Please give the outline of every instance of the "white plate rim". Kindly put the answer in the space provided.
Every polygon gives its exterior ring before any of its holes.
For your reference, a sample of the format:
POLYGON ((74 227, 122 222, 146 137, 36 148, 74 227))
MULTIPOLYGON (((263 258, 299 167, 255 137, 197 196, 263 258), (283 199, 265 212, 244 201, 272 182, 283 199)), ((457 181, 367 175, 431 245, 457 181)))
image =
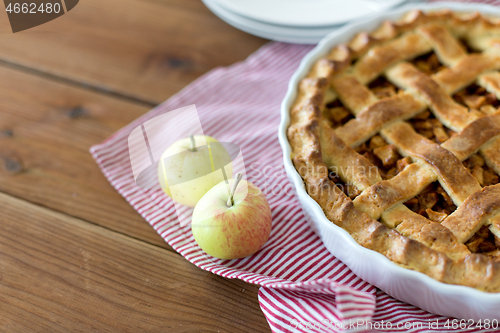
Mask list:
POLYGON ((334 46, 348 41, 357 33, 363 31, 370 31, 374 29, 385 19, 395 20, 406 12, 413 9, 429 10, 448 9, 460 12, 478 11, 485 14, 500 15, 500 8, 485 4, 468 3, 438 2, 440 3, 426 4, 419 3, 410 4, 380 14, 367 21, 348 24, 331 33, 320 41, 318 45, 303 58, 298 68, 291 78, 289 83, 287 92, 281 104, 281 121, 279 127, 278 137, 283 153, 285 171, 295 187, 297 195, 302 203, 306 203, 308 207, 319 219, 315 222, 334 232, 335 236, 344 238, 357 252, 363 251, 367 258, 362 260, 375 260, 379 262, 395 276, 416 281, 429 288, 432 292, 442 296, 462 297, 476 300, 500 307, 500 293, 489 293, 465 286, 446 284, 433 279, 425 274, 398 266, 380 253, 364 248, 355 241, 350 234, 327 219, 321 208, 307 193, 304 188, 302 179, 293 165, 291 158, 291 149, 287 137, 287 131, 290 121, 289 111, 295 99, 298 85, 301 79, 305 77, 314 63, 328 52, 334 46))
POLYGON ((316 28, 298 28, 272 25, 262 22, 255 21, 231 12, 217 4, 214 0, 202 0, 203 3, 217 16, 222 20, 238 29, 253 35, 263 38, 283 42, 306 44, 316 44, 329 33, 340 26, 335 26, 316 28))
MULTIPOLYGON (((302 27, 318 27, 344 24, 347 22, 359 19, 364 16, 370 14, 367 12, 353 16, 338 15, 336 20, 331 17, 330 18, 322 20, 316 16, 314 20, 304 17, 303 21, 298 21, 295 19, 268 15, 266 10, 253 11, 250 9, 243 7, 233 0, 212 0, 220 6, 230 11, 239 15, 253 20, 275 25, 302 27)), ((408 0, 385 0, 378 3, 379 8, 373 10, 373 13, 383 12, 397 6, 401 5, 408 0)), ((372 1, 370 0, 357 0, 361 3, 372 1)), ((308 3, 307 7, 311 7, 308 3)), ((344 3, 347 1, 340 1, 344 3)))

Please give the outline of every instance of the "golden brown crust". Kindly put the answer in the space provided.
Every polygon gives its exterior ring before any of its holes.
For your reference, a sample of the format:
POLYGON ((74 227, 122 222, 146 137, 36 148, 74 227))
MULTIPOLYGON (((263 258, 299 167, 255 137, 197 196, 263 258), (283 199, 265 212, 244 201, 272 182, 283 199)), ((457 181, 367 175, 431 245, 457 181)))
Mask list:
POLYGON ((320 133, 322 153, 323 159, 327 167, 335 172, 345 183, 349 183, 354 185, 362 192, 371 185, 382 180, 376 167, 366 158, 360 155, 341 140, 325 121, 321 121, 320 133))
POLYGON ((484 144, 480 149, 481 156, 485 159, 486 164, 491 168, 498 174, 500 174, 500 137, 494 137, 484 144))
POLYGON ((403 235, 416 240, 433 249, 447 254, 452 259, 460 259, 471 253, 466 246, 460 243, 450 230, 443 226, 442 224, 430 221, 422 216, 411 211, 403 205, 399 205, 384 213, 383 219, 391 222, 398 231, 403 235))
POLYGON ((433 171, 428 167, 419 163, 413 163, 408 166, 400 173, 391 179, 379 182, 365 190, 353 200, 354 204, 357 209, 366 213, 373 219, 379 219, 384 211, 398 204, 406 201, 414 197, 422 191, 429 184, 437 180, 437 178, 433 171), (412 183, 412 187, 407 185, 412 183))
POLYGON ((434 24, 430 24, 417 28, 417 31, 423 35, 430 43, 436 54, 443 64, 448 65, 453 65, 462 58, 466 56, 466 52, 463 47, 451 34, 448 29, 447 29, 442 26, 434 24))
POLYGON ((462 161, 468 158, 484 145, 487 141, 500 134, 500 113, 496 113, 496 114, 486 117, 478 119, 468 125, 458 134, 454 136, 442 144, 442 147, 453 153, 458 159, 462 161))
POLYGON ((395 63, 408 58, 412 58, 430 51, 431 47, 427 40, 419 34, 413 32, 405 34, 398 38, 379 46, 372 48, 369 53, 360 58, 352 68, 352 73, 357 77, 360 82, 365 84, 370 82, 374 79, 389 66, 395 63))
POLYGON ((452 94, 474 82, 481 73, 491 70, 500 68, 500 55, 492 52, 490 53, 472 54, 462 59, 452 67, 444 69, 435 75, 434 75, 433 79, 440 84, 448 94, 452 94))
POLYGON ((483 225, 488 224, 489 220, 500 212, 500 184, 497 184, 484 188, 470 196, 456 211, 445 219, 442 223, 443 225, 453 232, 453 233, 461 243, 464 243, 478 231, 483 225))
POLYGON ((498 72, 489 72, 479 76, 478 80, 478 84, 485 88, 488 91, 496 95, 497 99, 500 99, 500 73, 498 72))
POLYGON ((339 98, 345 106, 352 110, 353 114, 356 115, 364 109, 369 106, 375 103, 377 99, 373 93, 365 86, 360 83, 357 78, 351 75, 343 75, 332 78, 332 86, 339 95, 339 98))
POLYGON ((409 119, 425 109, 426 105, 409 94, 401 94, 390 98, 378 101, 357 115, 357 117, 349 121, 343 126, 336 129, 335 131, 342 140, 352 147, 354 147, 364 142, 393 121, 409 119))
POLYGON ((406 62, 402 62, 395 66, 387 72, 388 79, 402 87, 414 91, 416 95, 424 99, 431 109, 436 117, 445 125, 453 130, 458 131, 470 122, 477 118, 472 114, 470 114, 466 108, 457 103, 445 92, 443 88, 430 77, 422 73, 412 65, 406 62))
POLYGON ((416 133, 409 124, 402 122, 398 122, 383 129, 381 134, 388 142, 396 144, 403 156, 411 155, 424 161, 434 169, 440 183, 450 196, 454 203, 458 206, 471 195, 482 188, 477 181, 454 155, 440 146, 416 133))
POLYGON ((500 74, 488 72, 500 68, 500 56, 489 48, 500 39, 500 24, 491 22, 478 14, 460 14, 444 11, 427 14, 412 10, 399 22, 385 22, 373 33, 360 33, 345 45, 336 46, 324 59, 317 62, 299 88, 295 104, 291 109, 291 123, 287 134, 292 148, 292 161, 302 177, 309 195, 321 206, 327 218, 347 231, 361 245, 380 253, 401 266, 421 272, 445 283, 460 284, 492 292, 500 292, 500 261, 487 255, 471 254, 462 242, 480 225, 490 225, 492 232, 500 234, 500 220, 497 216, 500 185, 485 187, 482 191, 478 182, 460 161, 479 149, 487 165, 500 172, 500 138, 496 133, 496 121, 487 124, 492 127, 483 133, 479 129, 487 123, 478 111, 470 111, 454 102, 449 95, 476 81, 492 93, 498 94, 500 74), (329 178, 329 168, 355 166, 370 167, 371 163, 351 148, 365 141, 378 132, 403 155, 411 157, 416 163, 410 164, 396 177, 382 182, 379 175, 371 177, 361 176, 348 172, 337 172, 343 181, 353 183, 362 193, 352 202, 329 178), (459 208, 440 224, 410 211, 402 202, 434 180, 439 181, 459 208), (441 146, 424 138, 402 121, 415 115, 428 107, 446 125, 461 132, 447 141, 441 146), (356 118, 334 130, 322 119, 325 91, 331 87, 335 92, 329 95, 329 102, 338 97, 356 118), (432 50, 435 51, 442 63, 449 67, 430 77, 420 73, 412 65, 401 63, 432 50), (395 96, 378 100, 366 85, 385 72, 389 80, 407 90, 395 96), (484 53, 467 54, 457 39, 463 39, 472 47, 484 53), (464 219, 474 220, 473 225, 453 222, 464 219), (460 145, 460 140, 467 140, 467 145, 460 145), (373 220, 380 217, 383 223, 373 220))

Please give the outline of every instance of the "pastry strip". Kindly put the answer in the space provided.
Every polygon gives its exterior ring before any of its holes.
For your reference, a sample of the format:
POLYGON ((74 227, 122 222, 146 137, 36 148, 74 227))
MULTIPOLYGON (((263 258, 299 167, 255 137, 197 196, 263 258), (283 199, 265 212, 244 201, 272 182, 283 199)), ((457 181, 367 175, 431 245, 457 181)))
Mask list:
POLYGON ((425 100, 436 117, 439 120, 446 126, 458 132, 469 123, 478 117, 473 114, 469 113, 467 109, 453 100, 436 82, 407 62, 403 62, 386 71, 387 77, 390 81, 403 88, 414 92, 418 96, 425 100))
POLYGON ((367 84, 378 76, 388 67, 400 61, 418 56, 431 51, 431 45, 423 36, 414 32, 409 32, 382 45, 373 47, 369 52, 358 60, 354 65, 352 69, 352 74, 357 77, 362 84, 367 84))
POLYGON ((492 168, 496 173, 500 175, 500 137, 497 136, 491 139, 482 146, 479 150, 480 154, 484 158, 486 163, 488 167, 492 168))
POLYGON ((363 191, 370 186, 382 180, 378 172, 378 168, 373 165, 368 159, 360 155, 340 139, 334 131, 328 125, 325 121, 322 121, 320 127, 321 146, 323 159, 329 170, 333 171, 340 177, 343 182, 352 184, 361 191, 363 191))
POLYGON ((433 49, 441 62, 446 65, 451 66, 461 59, 465 57, 467 54, 463 47, 451 33, 447 29, 439 25, 434 24, 430 25, 424 25, 416 30, 423 35, 430 43, 433 49))
POLYGON ((450 229, 457 238, 459 242, 464 243, 468 240, 485 224, 489 224, 487 221, 497 215, 500 211, 500 202, 498 199, 500 196, 500 184, 490 186, 486 187, 470 196, 462 205, 458 207, 456 211, 447 217, 441 224, 449 229, 450 229))
POLYGON ((382 221, 391 225, 403 235, 418 241, 435 250, 446 253, 450 258, 455 259, 462 258, 471 253, 466 246, 460 243, 450 230, 439 223, 431 221, 420 215, 412 211, 402 204, 400 204, 385 212, 382 217, 382 221))
POLYGON ((500 100, 500 73, 498 72, 489 72, 479 76, 477 81, 479 85, 483 87, 489 92, 495 94, 496 98, 500 100))
POLYGON ((453 67, 444 69, 431 77, 450 95, 451 95, 475 82, 477 77, 484 72, 496 69, 500 69, 500 55, 494 52, 489 52, 487 51, 480 54, 471 54, 457 62, 453 67))
POLYGON ((373 219, 379 219, 383 212, 395 205, 405 202, 419 194, 423 189, 431 183, 437 180, 437 177, 431 168, 422 162, 418 162, 409 165, 396 176, 388 180, 382 181, 371 186, 358 196, 353 201, 356 208, 366 213, 373 219), (412 183, 412 187, 407 185, 412 183))
POLYGON ((353 75, 342 75, 332 78, 332 87, 337 92, 342 103, 355 115, 359 114, 363 110, 378 101, 377 97, 365 86, 360 83, 353 75))
POLYGON ((475 192, 482 189, 477 181, 454 155, 437 144, 416 133, 409 124, 402 122, 398 122, 384 128, 381 133, 384 138, 388 142, 395 145, 398 149, 401 155, 406 156, 410 155, 426 162, 434 169, 440 183, 450 196, 457 207, 475 192))
POLYGON ((458 134, 445 141, 441 146, 455 155, 459 160, 463 161, 479 150, 487 141, 500 134, 500 113, 497 113, 490 116, 477 119, 466 127, 458 134))
POLYGON ((361 144, 377 133, 385 126, 395 121, 409 119, 426 109, 425 103, 415 98, 411 94, 404 93, 396 96, 378 101, 357 115, 356 119, 352 119, 343 126, 336 129, 335 131, 340 138, 347 144, 353 147, 361 144))

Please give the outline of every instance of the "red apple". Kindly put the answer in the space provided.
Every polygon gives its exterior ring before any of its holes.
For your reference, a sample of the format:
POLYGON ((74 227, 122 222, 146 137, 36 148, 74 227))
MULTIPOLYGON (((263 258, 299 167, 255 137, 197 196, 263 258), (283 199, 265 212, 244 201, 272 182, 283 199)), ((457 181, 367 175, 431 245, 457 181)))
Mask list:
POLYGON ((224 181, 218 184, 208 191, 199 201, 194 210, 192 218, 192 230, 195 240, 204 251, 213 256, 222 259, 231 259, 242 258, 254 254, 265 244, 269 237, 272 225, 271 209, 264 195, 256 185, 241 179, 241 173, 235 179, 230 179, 229 184, 224 181))

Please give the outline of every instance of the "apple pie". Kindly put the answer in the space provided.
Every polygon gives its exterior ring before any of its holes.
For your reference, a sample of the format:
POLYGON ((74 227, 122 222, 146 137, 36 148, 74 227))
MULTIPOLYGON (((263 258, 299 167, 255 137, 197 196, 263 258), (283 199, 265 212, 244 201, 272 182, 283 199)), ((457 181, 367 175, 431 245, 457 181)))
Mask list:
POLYGON ((421 272, 441 282, 468 286, 490 292, 500 292, 500 83, 500 20, 475 13, 460 13, 448 11, 429 12, 411 11, 398 22, 385 22, 372 33, 360 32, 348 43, 334 47, 325 57, 317 61, 299 85, 296 99, 290 111, 291 121, 288 130, 293 162, 303 181, 308 194, 320 205, 328 219, 348 232, 361 245, 382 254, 400 266, 421 272))

